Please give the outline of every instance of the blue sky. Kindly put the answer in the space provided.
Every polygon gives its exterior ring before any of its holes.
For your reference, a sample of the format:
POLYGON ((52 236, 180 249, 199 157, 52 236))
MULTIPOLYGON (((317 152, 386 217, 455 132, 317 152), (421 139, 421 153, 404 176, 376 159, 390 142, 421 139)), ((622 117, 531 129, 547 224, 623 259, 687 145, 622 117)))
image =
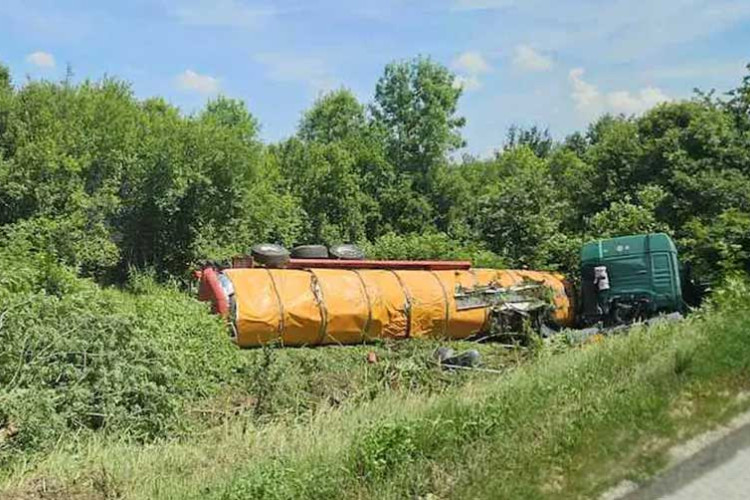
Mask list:
POLYGON ((738 84, 750 59, 750 0, 663 0, 642 1, 466 0, 403 1, 395 0, 344 0, 260 2, 253 0, 134 0, 118 2, 103 0, 1 0, 0 9, 0 61, 10 66, 16 82, 29 78, 61 79, 70 63, 76 78, 99 78, 105 74, 128 79, 139 97, 162 95, 188 113, 194 111, 218 93, 244 100, 261 122, 263 138, 271 142, 293 134, 302 112, 325 90, 345 86, 367 103, 385 64, 420 54, 429 56, 454 70, 465 89, 459 112, 468 119, 464 132, 470 153, 485 155, 500 146, 510 124, 549 126, 557 138, 581 127, 602 112, 639 113, 660 101, 690 97, 693 88, 725 90, 738 84))

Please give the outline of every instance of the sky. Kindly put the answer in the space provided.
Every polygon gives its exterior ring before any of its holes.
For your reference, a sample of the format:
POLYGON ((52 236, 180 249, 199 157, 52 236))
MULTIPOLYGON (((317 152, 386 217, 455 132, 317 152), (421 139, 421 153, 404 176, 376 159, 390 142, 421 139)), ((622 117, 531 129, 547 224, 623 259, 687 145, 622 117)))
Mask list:
POLYGON ((485 157, 501 146, 510 125, 548 127, 556 138, 581 129, 603 112, 638 114, 660 102, 691 97, 694 88, 723 92, 738 85, 750 60, 750 0, 338 0, 289 0, 274 2, 243 0, 0 0, 0 62, 9 66, 17 85, 29 79, 62 79, 70 66, 75 79, 114 76, 129 81, 139 99, 160 95, 190 114, 219 94, 243 100, 262 124, 261 135, 265 141, 277 141, 294 134, 302 113, 324 92, 342 87, 351 89, 363 103, 371 102, 376 83, 387 63, 426 55, 452 69, 463 89, 458 112, 468 120, 463 132, 468 153, 485 157))

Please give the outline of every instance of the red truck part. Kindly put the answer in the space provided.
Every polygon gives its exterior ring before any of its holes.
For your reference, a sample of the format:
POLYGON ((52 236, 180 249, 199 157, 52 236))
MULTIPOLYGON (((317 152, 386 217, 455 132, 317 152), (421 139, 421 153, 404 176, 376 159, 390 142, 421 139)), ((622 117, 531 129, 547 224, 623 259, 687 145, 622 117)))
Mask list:
POLYGON ((199 280, 198 298, 199 300, 211 303, 213 312, 227 318, 229 312, 229 303, 228 298, 221 285, 219 278, 219 272, 213 268, 207 267, 200 272, 199 280))
POLYGON ((432 271, 453 270, 469 270, 471 267, 471 261, 432 261, 428 260, 418 261, 392 260, 344 260, 322 259, 291 259, 285 267, 288 269, 308 269, 312 268, 327 269, 380 269, 403 270, 428 270, 432 271))

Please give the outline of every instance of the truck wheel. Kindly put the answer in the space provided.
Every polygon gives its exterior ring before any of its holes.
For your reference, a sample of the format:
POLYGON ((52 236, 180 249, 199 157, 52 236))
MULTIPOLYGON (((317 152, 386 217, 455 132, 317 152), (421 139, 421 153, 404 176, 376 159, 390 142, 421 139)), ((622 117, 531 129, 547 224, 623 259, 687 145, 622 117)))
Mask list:
POLYGON ((291 251, 291 258, 308 259, 324 259, 328 258, 328 249, 323 245, 302 245, 294 247, 291 251))
POLYGON ((288 250, 279 245, 266 243, 256 245, 251 248, 251 254, 255 262, 257 262, 268 267, 280 267, 288 262, 290 256, 288 250))
POLYGON ((361 260, 365 258, 365 254, 358 246, 351 244, 341 244, 330 247, 329 252, 331 258, 343 260, 361 260))

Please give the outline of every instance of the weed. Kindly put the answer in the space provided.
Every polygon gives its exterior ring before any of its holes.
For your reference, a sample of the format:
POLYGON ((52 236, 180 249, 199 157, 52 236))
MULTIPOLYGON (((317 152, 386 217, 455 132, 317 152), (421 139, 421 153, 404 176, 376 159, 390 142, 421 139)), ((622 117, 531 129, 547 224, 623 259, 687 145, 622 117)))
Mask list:
POLYGON ((273 398, 278 388, 281 372, 274 363, 276 350, 279 346, 278 344, 268 343, 261 348, 261 355, 254 365, 251 366, 248 375, 250 379, 251 393, 255 399, 253 413, 257 417, 271 413, 273 409, 273 398))
POLYGON ((691 367, 695 356, 695 350, 691 347, 678 347, 674 353, 674 373, 677 375, 681 375, 686 374, 691 367))
POLYGON ((362 434, 362 436, 354 445, 354 467, 359 477, 366 481, 374 481, 394 472, 395 467, 407 467, 416 457, 418 449, 414 439, 414 429, 408 421, 380 422, 362 434))
POLYGON ((121 487, 115 475, 106 468, 104 464, 101 464, 100 469, 93 475, 92 482, 93 490, 99 494, 103 500, 116 500, 124 497, 121 487))

